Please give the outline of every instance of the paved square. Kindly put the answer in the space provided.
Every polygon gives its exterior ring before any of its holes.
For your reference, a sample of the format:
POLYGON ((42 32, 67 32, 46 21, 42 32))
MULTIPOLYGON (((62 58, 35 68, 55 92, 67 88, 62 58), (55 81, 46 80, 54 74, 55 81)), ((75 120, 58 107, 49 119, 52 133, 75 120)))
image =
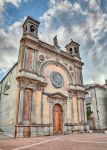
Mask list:
POLYGON ((4 139, 0 140, 0 150, 107 150, 107 135, 103 134, 98 134, 92 133, 94 134, 74 134, 70 135, 50 136, 44 137, 28 138, 24 138, 8 139, 4 139))

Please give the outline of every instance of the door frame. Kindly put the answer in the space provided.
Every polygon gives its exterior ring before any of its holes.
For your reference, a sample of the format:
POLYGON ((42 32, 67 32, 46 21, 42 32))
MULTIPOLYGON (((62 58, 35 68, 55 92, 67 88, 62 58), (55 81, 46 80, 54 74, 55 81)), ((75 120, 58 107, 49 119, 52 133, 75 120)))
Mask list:
POLYGON ((63 123, 62 121, 63 133, 62 133, 63 135, 66 130, 65 126, 64 126, 66 121, 66 117, 67 107, 67 101, 66 100, 58 99, 49 99, 49 111, 50 119, 49 117, 50 123, 50 135, 53 135, 53 108, 55 104, 57 104, 61 105, 63 112, 63 119, 62 117, 63 123))
POLYGON ((56 103, 53 107, 53 134, 63 134, 63 107, 58 103, 56 103), (55 106, 59 106, 59 107, 61 110, 61 119, 62 117, 61 124, 61 133, 58 133, 54 132, 54 110, 55 106))

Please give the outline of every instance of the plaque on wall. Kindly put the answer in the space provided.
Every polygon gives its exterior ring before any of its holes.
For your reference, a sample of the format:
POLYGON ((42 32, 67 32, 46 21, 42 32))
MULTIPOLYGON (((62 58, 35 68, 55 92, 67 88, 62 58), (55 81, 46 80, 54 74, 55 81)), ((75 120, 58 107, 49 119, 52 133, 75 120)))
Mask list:
POLYGON ((52 72, 50 76, 51 80, 51 81, 53 85, 54 86, 58 88, 61 88, 63 86, 64 82, 63 76, 58 72, 52 72))

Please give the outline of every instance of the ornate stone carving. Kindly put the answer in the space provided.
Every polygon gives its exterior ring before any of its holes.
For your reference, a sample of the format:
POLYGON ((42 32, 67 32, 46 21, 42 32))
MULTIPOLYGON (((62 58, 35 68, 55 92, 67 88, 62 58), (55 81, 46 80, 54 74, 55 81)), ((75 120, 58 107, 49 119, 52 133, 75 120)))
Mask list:
POLYGON ((69 70, 72 71, 72 66, 69 66, 69 70))
POLYGON ((58 72, 52 72, 50 77, 51 79, 51 81, 53 85, 54 86, 58 88, 61 88, 63 86, 64 82, 63 76, 58 72))
POLYGON ((42 88, 47 85, 45 84, 47 83, 41 82, 37 80, 28 79, 23 77, 18 77, 17 80, 19 82, 19 86, 22 87, 30 89, 35 89, 33 90, 38 89, 42 90, 40 89, 42 88))
POLYGON ((59 47, 58 45, 57 34, 53 39, 54 46, 59 47))
POLYGON ((73 78, 74 76, 74 72, 72 70, 71 75, 73 78))
POLYGON ((42 61, 40 62, 45 61, 45 56, 43 55, 39 55, 38 59, 39 57, 39 61, 42 61))
POLYGON ((59 59, 56 59, 56 65, 57 67, 59 63, 59 59))
POLYGON ((46 59, 51 59, 51 57, 50 56, 46 56, 46 59))
POLYGON ((67 68, 68 64, 64 62, 63 64, 64 64, 67 68))

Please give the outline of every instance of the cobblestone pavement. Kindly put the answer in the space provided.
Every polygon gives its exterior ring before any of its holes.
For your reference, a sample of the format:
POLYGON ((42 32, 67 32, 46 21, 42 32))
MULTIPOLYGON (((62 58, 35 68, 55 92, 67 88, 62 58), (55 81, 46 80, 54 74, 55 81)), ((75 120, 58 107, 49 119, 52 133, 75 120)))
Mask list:
POLYGON ((69 135, 51 136, 42 137, 30 138, 24 138, 4 139, 0 140, 0 150, 107 150, 107 135, 105 134, 100 134, 95 133, 91 134, 75 134, 69 135))

